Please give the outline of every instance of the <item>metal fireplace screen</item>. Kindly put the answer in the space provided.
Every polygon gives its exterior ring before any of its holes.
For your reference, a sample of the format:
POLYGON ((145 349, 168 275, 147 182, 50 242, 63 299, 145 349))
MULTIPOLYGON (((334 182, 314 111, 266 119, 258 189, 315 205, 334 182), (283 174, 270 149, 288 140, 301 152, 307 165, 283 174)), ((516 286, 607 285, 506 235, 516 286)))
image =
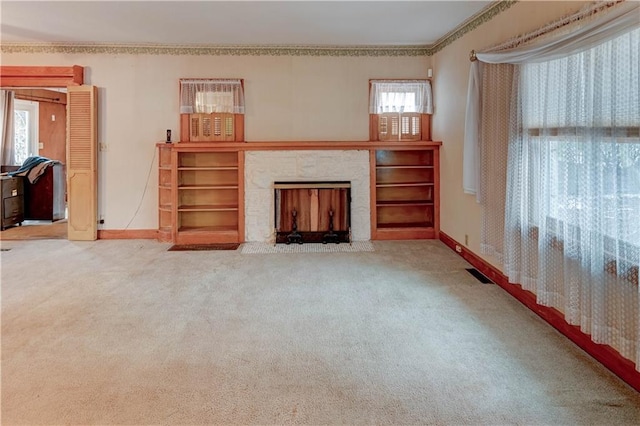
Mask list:
POLYGON ((276 243, 298 243, 331 243, 350 242, 350 194, 351 186, 350 182, 339 181, 321 182, 274 182, 276 243))

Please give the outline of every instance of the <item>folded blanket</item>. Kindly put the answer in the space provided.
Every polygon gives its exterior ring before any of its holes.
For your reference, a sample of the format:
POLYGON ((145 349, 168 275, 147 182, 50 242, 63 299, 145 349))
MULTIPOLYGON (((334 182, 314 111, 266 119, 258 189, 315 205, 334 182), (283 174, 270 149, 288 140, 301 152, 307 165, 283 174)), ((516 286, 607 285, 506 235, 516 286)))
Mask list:
POLYGON ((8 173, 9 176, 26 176, 31 184, 34 184, 46 170, 50 166, 61 163, 59 161, 50 159, 45 157, 35 156, 33 157, 28 157, 19 169, 13 172, 8 173))

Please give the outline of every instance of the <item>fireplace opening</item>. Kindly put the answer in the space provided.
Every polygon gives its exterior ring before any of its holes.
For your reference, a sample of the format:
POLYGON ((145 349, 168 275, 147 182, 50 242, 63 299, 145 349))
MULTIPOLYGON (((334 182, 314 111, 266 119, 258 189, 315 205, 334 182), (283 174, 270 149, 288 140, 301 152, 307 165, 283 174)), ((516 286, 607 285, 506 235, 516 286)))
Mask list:
POLYGON ((313 243, 338 243, 351 241, 350 230, 350 220, 351 184, 347 181, 324 181, 320 182, 274 182, 275 227, 276 243, 294 244, 313 243))

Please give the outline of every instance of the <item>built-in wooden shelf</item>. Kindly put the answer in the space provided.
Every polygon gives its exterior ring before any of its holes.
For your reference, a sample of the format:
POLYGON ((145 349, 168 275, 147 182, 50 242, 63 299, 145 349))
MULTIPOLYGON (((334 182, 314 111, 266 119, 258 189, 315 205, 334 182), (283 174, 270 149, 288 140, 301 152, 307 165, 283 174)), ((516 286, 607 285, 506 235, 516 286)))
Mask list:
POLYGON ((425 182, 407 182, 405 183, 381 183, 377 184, 378 189, 379 188, 386 188, 401 187, 422 186, 433 186, 434 184, 435 183, 425 182))
POLYGON ((376 204, 378 206, 403 206, 424 205, 434 205, 434 201, 408 200, 406 201, 377 201, 376 204))
POLYGON ((178 190, 215 190, 234 189, 238 189, 238 185, 182 185, 178 187, 178 190))
POLYGON ((180 171, 234 171, 238 170, 238 166, 232 166, 230 167, 178 167, 177 170, 180 171))
POLYGON ((239 206, 235 205, 182 205, 178 207, 178 211, 237 211, 239 206))
POLYGON ((157 143, 160 152, 159 177, 159 239, 177 244, 244 242, 244 155, 246 151, 365 150, 370 152, 371 239, 393 239, 438 238, 439 232, 439 148, 442 142, 432 141, 391 142, 367 141, 253 141, 249 142, 191 142, 157 143))
POLYGON ((433 223, 427 222, 412 222, 404 223, 401 222, 397 223, 384 223, 378 224, 378 228, 388 229, 399 228, 404 228, 402 229, 411 228, 418 228, 416 229, 433 227, 433 223))
POLYGON ((403 239, 438 238, 439 232, 439 144, 419 142, 415 145, 406 143, 401 147, 393 146, 372 150, 370 154, 371 174, 371 229, 372 239, 403 239), (417 144, 421 149, 415 149, 417 144))

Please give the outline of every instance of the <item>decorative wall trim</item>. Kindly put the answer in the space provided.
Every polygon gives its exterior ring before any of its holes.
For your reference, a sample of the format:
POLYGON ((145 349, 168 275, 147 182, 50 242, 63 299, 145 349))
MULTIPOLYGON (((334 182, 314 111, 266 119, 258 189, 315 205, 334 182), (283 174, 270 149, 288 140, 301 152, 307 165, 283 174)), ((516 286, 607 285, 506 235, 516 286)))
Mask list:
POLYGON ((499 0, 492 3, 476 14, 465 21, 456 28, 442 37, 433 44, 430 47, 428 54, 430 56, 438 52, 459 38, 483 24, 489 21, 518 2, 518 0, 499 0))
POLYGON ((81 43, 1 43, 0 48, 0 53, 59 54, 93 54, 130 55, 221 56, 324 56, 347 57, 387 57, 410 56, 428 56, 430 47, 421 45, 415 46, 298 46, 294 45, 272 46, 251 46, 247 45, 239 46, 189 45, 120 44, 81 43))
POLYGON ((514 5, 519 0, 496 0, 431 45, 369 46, 326 46, 280 45, 267 46, 253 45, 172 45, 150 44, 115 44, 93 43, 40 43, 6 42, 0 44, 0 53, 6 54, 13 53, 44 54, 88 54, 133 55, 218 56, 321 56, 344 57, 406 57, 431 56, 465 34, 473 30, 514 5))
POLYGON ((524 289, 518 284, 511 284, 503 273, 442 231, 440 231, 440 239, 443 243, 456 252, 474 267, 494 282, 570 340, 636 390, 640 392, 640 372, 636 371, 634 363, 623 357, 613 348, 607 345, 594 343, 590 336, 582 332, 579 327, 569 324, 562 313, 555 309, 538 304, 534 294, 524 289))

